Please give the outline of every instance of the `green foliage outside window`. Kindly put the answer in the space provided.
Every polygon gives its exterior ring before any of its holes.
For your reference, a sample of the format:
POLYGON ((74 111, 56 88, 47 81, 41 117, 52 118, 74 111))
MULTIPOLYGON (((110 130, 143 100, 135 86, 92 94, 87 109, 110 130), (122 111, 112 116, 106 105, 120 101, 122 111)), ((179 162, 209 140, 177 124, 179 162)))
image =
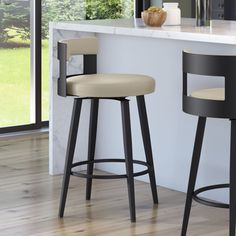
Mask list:
POLYGON ((24 5, 22 5, 16 2, 8 3, 9 2, 4 2, 0 0, 0 42, 4 42, 14 37, 16 35, 13 35, 9 34, 10 29, 15 31, 15 34, 20 36, 19 37, 23 40, 27 40, 30 36, 29 31, 30 33, 30 20, 29 7, 24 5))
MULTIPOLYGON (((48 23, 51 21, 73 21, 85 19, 105 19, 128 18, 132 16, 133 12, 133 0, 42 0, 42 37, 43 39, 48 37, 48 23)), ((0 42, 6 42, 13 37, 17 37, 25 40, 30 38, 30 11, 29 0, 28 5, 23 1, 14 1, 0 0, 0 42), (14 30, 14 35, 12 35, 8 32, 14 30)))
POLYGON ((87 0, 86 3, 86 19, 105 19, 110 18, 108 19, 126 18, 131 17, 133 13, 133 1, 131 0, 96 0, 98 1, 91 0, 87 0))

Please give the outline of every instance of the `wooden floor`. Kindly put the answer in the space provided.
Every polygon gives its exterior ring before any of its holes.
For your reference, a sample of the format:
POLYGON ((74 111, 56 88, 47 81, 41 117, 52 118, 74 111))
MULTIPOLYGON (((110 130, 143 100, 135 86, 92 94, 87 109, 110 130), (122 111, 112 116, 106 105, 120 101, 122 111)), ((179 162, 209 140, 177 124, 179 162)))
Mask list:
MULTIPOLYGON (((179 236, 180 232, 185 198, 185 194, 158 187, 160 202, 158 208, 153 208, 150 192, 149 185, 141 182, 136 181, 136 197, 137 223, 131 224, 129 220, 129 215, 126 184, 125 180, 95 180, 92 193, 92 200, 89 202, 85 200, 85 180, 74 177, 72 177, 64 219, 57 219, 58 206, 61 184, 61 176, 48 176, 48 136, 45 134, 0 139, 0 235, 9 236, 42 236, 53 235, 68 236, 72 235, 95 236, 122 236, 137 235, 141 236, 146 235, 150 236, 154 235, 161 236, 179 236)), ((194 203, 193 205, 188 235, 193 236, 224 236, 228 235, 228 210, 212 208, 204 206, 194 203)))

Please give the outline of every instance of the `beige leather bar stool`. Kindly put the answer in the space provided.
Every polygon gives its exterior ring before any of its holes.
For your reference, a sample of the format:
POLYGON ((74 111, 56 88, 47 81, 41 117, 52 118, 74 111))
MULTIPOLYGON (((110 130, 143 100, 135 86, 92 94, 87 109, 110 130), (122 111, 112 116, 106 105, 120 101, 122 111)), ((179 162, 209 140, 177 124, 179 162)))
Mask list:
POLYGON ((65 40, 58 42, 58 58, 60 62, 60 77, 58 80, 58 95, 63 97, 70 96, 74 96, 74 103, 71 121, 66 155, 64 177, 62 187, 59 216, 63 218, 70 177, 72 175, 85 178, 87 179, 86 192, 86 199, 90 201, 92 182, 92 178, 103 179, 108 179, 127 178, 131 222, 136 221, 135 206, 134 181, 134 177, 146 174, 149 174, 150 182, 154 204, 158 204, 158 199, 156 185, 151 144, 144 95, 154 92, 155 88, 155 83, 154 79, 146 75, 116 74, 97 74, 97 59, 96 55, 98 51, 98 40, 94 37, 87 37, 85 38, 73 39, 65 40), (94 160, 96 138, 99 102, 100 99, 112 99, 121 102, 121 108, 123 131, 123 135, 125 159, 104 159, 94 160), (88 160, 73 163, 73 159, 76 141, 82 102, 85 99, 91 99, 90 124, 88 146, 88 160), (131 132, 129 104, 128 96, 136 96, 140 120, 141 129, 146 157, 146 161, 133 160, 131 132), (126 164, 126 174, 118 175, 97 175, 93 174, 93 169, 94 163, 100 163, 102 162, 117 162, 126 164), (83 74, 77 75, 67 75, 67 60, 74 55, 83 55, 83 74), (75 166, 87 165, 87 175, 74 170, 75 166), (136 164, 145 166, 145 170, 134 173, 132 164, 136 164))

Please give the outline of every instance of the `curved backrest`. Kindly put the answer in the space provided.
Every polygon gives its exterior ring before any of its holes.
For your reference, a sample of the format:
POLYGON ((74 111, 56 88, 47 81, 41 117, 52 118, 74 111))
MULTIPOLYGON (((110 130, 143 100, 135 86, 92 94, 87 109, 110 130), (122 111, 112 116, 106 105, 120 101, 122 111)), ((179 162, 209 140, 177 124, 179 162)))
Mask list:
POLYGON ((97 54, 98 50, 98 39, 95 37, 80 37, 82 38, 72 39, 68 39, 59 41, 59 43, 65 44, 67 48, 67 61, 71 56, 76 55, 92 55, 97 54))
POLYGON ((58 81, 58 95, 65 97, 66 97, 67 94, 66 89, 66 78, 70 76, 68 75, 67 74, 67 62, 71 56, 76 55, 83 55, 83 74, 93 74, 97 73, 97 57, 96 55, 98 51, 98 41, 96 37, 80 37, 82 38, 74 39, 70 39, 62 40, 58 42, 58 58, 60 62, 60 73, 58 81))
POLYGON ((235 65, 236 61, 236 56, 214 55, 206 55, 189 53, 184 51, 183 54, 183 72, 188 73, 201 75, 212 76, 225 76, 228 74, 232 75, 231 76, 235 75, 236 71, 235 65))
POLYGON ((201 116, 219 117, 226 118, 236 118, 236 56, 220 55, 206 55, 189 53, 184 51, 183 54, 183 109, 185 112, 201 116), (192 74, 210 76, 221 76, 225 77, 225 101, 208 100, 193 98, 188 96, 187 89, 187 82, 188 74, 192 74))

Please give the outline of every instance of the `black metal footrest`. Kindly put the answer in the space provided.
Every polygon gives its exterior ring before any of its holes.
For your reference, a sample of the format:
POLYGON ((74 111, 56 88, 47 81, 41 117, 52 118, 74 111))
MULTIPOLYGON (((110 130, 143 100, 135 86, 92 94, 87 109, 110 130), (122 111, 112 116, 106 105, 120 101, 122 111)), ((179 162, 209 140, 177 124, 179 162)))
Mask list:
MULTIPOLYGON (((114 162, 117 163, 125 163, 125 159, 117 159, 114 158, 110 159, 99 159, 91 161, 82 161, 74 163, 73 163, 72 167, 71 171, 71 175, 84 178, 101 179, 114 179, 127 178, 127 176, 126 174, 118 175, 90 175, 76 171, 74 171, 72 170, 74 167, 91 164, 98 163, 114 162)), ((146 168, 145 170, 134 173, 133 176, 135 177, 139 176, 144 175, 150 172, 151 168, 146 162, 138 160, 133 160, 133 164, 137 164, 139 165, 146 166, 146 168)))
POLYGON ((193 195, 193 199, 198 202, 202 204, 214 207, 223 208, 229 208, 229 204, 223 203, 218 202, 206 199, 198 196, 201 193, 207 191, 218 189, 225 188, 229 188, 229 184, 220 184, 216 185, 213 185, 200 188, 194 191, 193 195))

